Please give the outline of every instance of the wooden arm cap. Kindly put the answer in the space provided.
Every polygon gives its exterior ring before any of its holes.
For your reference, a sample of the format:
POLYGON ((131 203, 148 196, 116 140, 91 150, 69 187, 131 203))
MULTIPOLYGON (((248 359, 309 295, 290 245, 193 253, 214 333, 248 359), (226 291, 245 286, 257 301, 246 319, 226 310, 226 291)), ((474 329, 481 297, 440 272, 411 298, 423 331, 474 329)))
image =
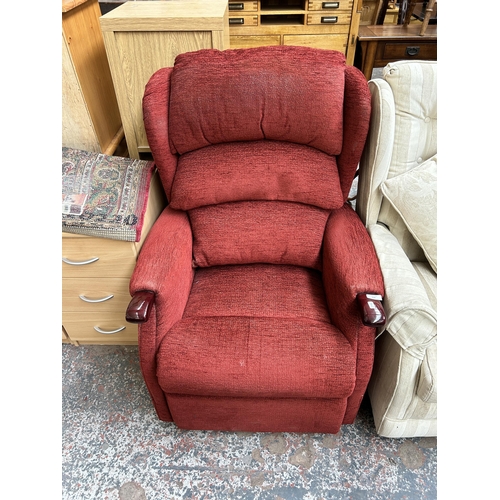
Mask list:
POLYGON ((357 301, 361 311, 363 324, 366 326, 377 327, 381 327, 385 325, 386 321, 386 315, 382 303, 382 296, 377 294, 369 293, 359 293, 357 296, 357 301))
POLYGON ((134 294, 126 310, 126 321, 132 323, 143 323, 148 320, 155 300, 155 293, 151 291, 139 291, 134 294))

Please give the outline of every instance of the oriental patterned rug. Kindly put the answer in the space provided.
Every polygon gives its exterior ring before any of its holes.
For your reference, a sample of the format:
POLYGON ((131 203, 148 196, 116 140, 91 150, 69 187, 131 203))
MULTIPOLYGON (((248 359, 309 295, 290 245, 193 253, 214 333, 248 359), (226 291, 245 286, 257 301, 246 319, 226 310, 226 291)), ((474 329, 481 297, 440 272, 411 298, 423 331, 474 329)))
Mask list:
POLYGON ((63 147, 62 152, 62 231, 126 241, 140 241, 144 217, 147 206, 150 182, 155 167, 154 162, 114 156, 63 147))

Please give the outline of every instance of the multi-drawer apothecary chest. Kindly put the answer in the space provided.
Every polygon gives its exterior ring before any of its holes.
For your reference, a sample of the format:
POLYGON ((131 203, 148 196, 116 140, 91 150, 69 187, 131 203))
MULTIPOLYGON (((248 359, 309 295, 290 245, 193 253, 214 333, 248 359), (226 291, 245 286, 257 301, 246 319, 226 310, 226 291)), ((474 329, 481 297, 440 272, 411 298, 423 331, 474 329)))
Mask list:
POLYGON ((129 282, 140 250, 151 227, 166 204, 165 197, 157 171, 151 179, 147 207, 144 218, 140 241, 136 242, 123 241, 66 232, 62 232, 62 341, 77 344, 137 344, 138 340, 137 326, 125 321, 126 308, 131 299, 129 292, 129 282))
POLYGON ((230 48, 242 48, 266 45, 297 45, 342 51, 346 56, 347 64, 353 64, 360 18, 362 10, 362 0, 344 0, 332 1, 310 0, 248 0, 236 1, 230 0, 228 4, 229 12, 230 36, 230 48))

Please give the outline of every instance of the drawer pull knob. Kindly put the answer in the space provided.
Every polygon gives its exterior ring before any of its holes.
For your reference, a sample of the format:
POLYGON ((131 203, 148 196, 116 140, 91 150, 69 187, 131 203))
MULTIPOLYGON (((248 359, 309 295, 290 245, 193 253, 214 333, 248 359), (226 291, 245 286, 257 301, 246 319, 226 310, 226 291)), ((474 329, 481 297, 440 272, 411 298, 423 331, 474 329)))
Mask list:
POLYGON ((104 330, 97 326, 94 326, 94 329, 99 333, 107 335, 115 334, 122 331, 127 327, 123 326, 117 329, 113 330, 104 330))
POLYGON ((409 56, 414 56, 418 54, 420 49, 420 47, 418 46, 410 46, 406 48, 406 54, 409 56))
POLYGON ((89 303, 99 303, 104 302, 113 298, 114 296, 112 293, 111 295, 97 299, 91 299, 87 297, 84 295, 79 295, 79 298, 83 301, 89 303))
POLYGON ((322 8, 325 9, 338 9, 339 7, 339 2, 323 2, 322 4, 322 8))
POLYGON ((321 17, 321 23, 328 24, 330 24, 337 23, 338 19, 338 17, 336 16, 330 16, 328 17, 321 17))
POLYGON ((231 11, 244 10, 244 3, 231 3, 231 1, 228 5, 228 10, 231 11))
POLYGON ((244 18, 229 18, 229 24, 239 24, 243 25, 244 23, 244 18))
POLYGON ((84 261, 72 261, 68 259, 63 257, 62 260, 65 263, 71 265, 77 266, 90 264, 100 259, 97 257, 84 261))

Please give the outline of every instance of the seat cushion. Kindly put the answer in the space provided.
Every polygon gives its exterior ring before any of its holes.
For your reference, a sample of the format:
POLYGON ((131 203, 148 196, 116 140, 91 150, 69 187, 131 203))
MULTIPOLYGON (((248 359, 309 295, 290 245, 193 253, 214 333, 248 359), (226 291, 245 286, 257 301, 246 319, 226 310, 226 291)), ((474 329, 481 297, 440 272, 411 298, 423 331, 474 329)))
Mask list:
POLYGON ((208 49, 180 54, 176 59, 172 73, 169 116, 170 142, 172 152, 181 154, 212 144, 237 141, 249 141, 263 139, 286 141, 309 145, 334 156, 341 152, 343 139, 343 107, 345 76, 345 57, 340 52, 290 46, 246 48, 221 51, 208 49))
POLYGON ((308 146, 284 142, 282 141, 259 141, 228 143, 209 146, 181 155, 173 183, 170 204, 173 209, 188 210, 202 206, 234 201, 271 200, 293 201, 312 205, 327 209, 340 208, 344 202, 339 180, 336 158, 308 146))
POLYGON ((321 283, 321 274, 316 271, 291 266, 250 265, 246 266, 224 266, 196 271, 192 290, 183 319, 174 325, 160 345, 157 357, 159 383, 165 393, 228 397, 311 398, 342 398, 351 395, 355 384, 355 355, 349 343, 341 332, 331 324, 321 283))

